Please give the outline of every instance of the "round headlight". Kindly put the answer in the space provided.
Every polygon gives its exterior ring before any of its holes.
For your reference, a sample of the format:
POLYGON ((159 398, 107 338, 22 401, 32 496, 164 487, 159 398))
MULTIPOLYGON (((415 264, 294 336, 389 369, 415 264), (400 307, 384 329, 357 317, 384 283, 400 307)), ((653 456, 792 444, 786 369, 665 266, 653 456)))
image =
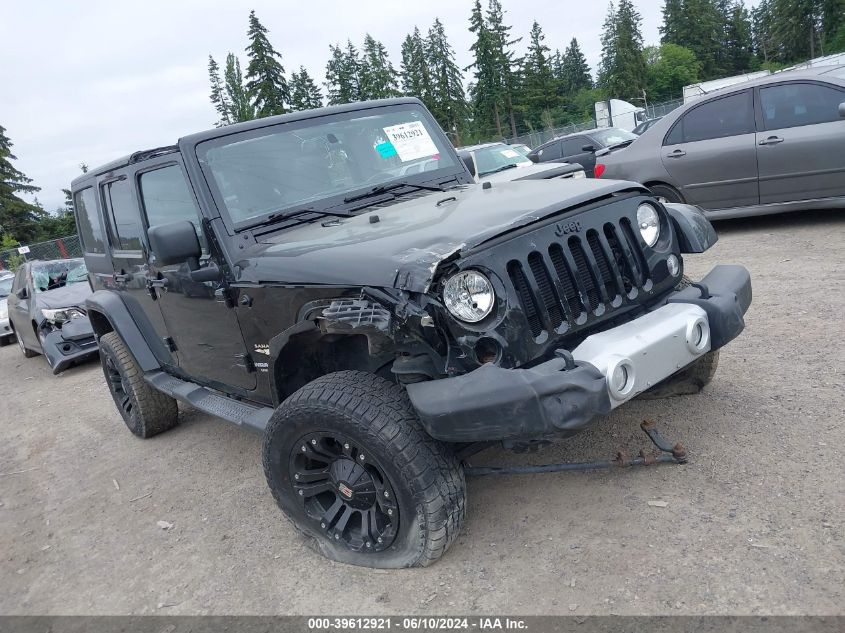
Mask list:
POLYGON ((659 238, 660 230, 660 222, 658 214, 656 210, 652 205, 643 203, 637 208, 637 224, 642 237, 646 244, 650 247, 654 246, 659 238))
POLYGON ((489 280, 482 274, 476 271, 469 270, 455 274, 446 281, 443 292, 444 304, 451 314, 462 321, 473 323, 480 321, 490 314, 493 308, 495 300, 495 293, 489 280))

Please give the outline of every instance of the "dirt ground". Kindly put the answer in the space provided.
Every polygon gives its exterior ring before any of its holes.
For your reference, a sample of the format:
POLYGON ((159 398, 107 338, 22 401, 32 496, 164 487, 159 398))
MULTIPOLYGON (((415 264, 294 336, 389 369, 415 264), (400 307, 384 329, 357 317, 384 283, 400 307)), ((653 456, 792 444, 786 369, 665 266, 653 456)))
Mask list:
POLYGON ((751 270, 755 296, 743 335, 722 352, 720 372, 704 394, 661 401, 634 401, 574 439, 526 458, 491 448, 473 463, 519 463, 606 458, 622 447, 631 455, 650 445, 637 426, 644 417, 655 417, 664 436, 687 444, 691 463, 619 471, 480 478, 468 482, 468 515, 462 535, 441 561, 426 570, 376 571, 330 563, 303 546, 272 501, 260 465, 260 438, 194 411, 184 410, 180 427, 148 441, 138 440, 126 430, 109 397, 97 362, 52 377, 43 358, 25 359, 15 346, 0 348, 0 614, 403 614, 410 613, 609 614, 845 614, 845 458, 845 212, 830 212, 720 222, 720 243, 706 254, 686 258, 687 271, 697 279, 718 262, 744 264, 751 270))

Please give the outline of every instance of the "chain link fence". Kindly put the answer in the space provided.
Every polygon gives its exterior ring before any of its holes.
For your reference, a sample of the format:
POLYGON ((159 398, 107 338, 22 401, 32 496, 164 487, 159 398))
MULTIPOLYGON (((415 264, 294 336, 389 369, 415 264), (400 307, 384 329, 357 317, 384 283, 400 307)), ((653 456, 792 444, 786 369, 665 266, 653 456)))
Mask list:
POLYGON ((0 251, 0 270, 15 270, 22 262, 34 260, 46 260, 65 259, 77 257, 82 257, 82 248, 78 234, 57 239, 21 246, 6 250, 0 251))
MULTIPOLYGON (((562 126, 558 126, 536 130, 508 139, 509 144, 524 144, 532 148, 555 138, 595 128, 597 123, 594 117, 583 121, 562 126)), ((684 103, 682 98, 669 101, 645 105, 646 119, 651 119, 664 116, 684 103)))

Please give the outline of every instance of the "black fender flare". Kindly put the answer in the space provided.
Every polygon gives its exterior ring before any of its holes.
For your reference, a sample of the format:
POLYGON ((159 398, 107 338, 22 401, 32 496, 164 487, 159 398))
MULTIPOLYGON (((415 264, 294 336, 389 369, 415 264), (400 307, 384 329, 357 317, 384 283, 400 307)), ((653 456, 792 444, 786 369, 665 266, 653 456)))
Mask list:
POLYGON ((677 234, 681 253, 702 253, 714 245, 718 240, 718 235, 710 222, 699 207, 692 205, 677 203, 665 203, 664 206, 669 215, 677 234))
POLYGON ((131 315, 122 298, 118 293, 105 290, 101 290, 93 293, 86 301, 86 309, 97 340, 104 334, 110 331, 115 331, 122 339, 140 367, 145 372, 161 369, 161 364, 138 325, 131 315))

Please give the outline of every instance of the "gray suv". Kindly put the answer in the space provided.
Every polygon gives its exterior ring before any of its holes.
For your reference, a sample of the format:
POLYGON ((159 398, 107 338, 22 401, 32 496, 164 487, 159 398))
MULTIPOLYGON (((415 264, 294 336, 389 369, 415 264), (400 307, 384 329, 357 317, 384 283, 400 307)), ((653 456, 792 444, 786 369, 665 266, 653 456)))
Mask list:
POLYGON ((845 208, 845 66, 829 66, 780 73, 712 93, 670 113, 626 147, 610 148, 597 153, 597 170, 602 178, 631 180, 642 183, 663 201, 689 203, 701 206, 710 218, 726 218, 804 209, 845 208))

